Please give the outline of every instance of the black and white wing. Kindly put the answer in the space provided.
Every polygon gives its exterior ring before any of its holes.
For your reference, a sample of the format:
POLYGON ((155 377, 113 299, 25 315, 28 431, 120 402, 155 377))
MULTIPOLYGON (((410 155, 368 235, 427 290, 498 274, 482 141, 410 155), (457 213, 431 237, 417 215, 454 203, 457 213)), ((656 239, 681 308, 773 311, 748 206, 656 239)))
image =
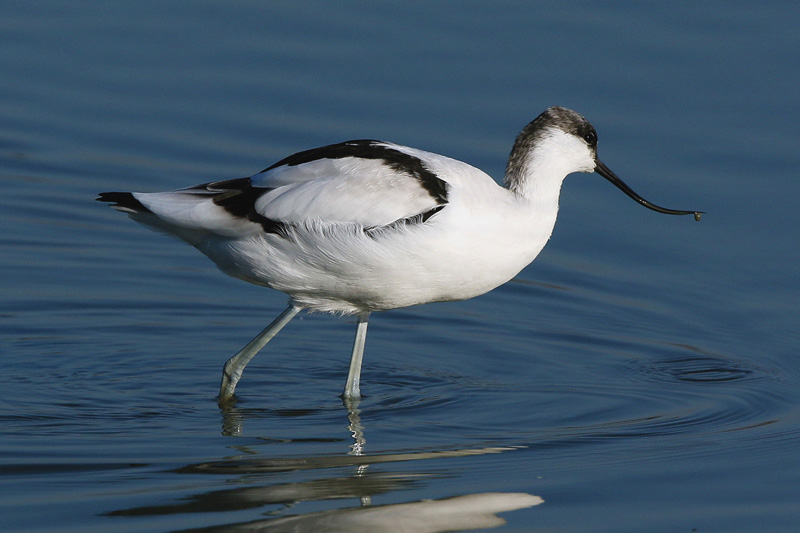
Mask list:
POLYGON ((424 221, 448 204, 449 184, 442 170, 451 165, 467 165, 439 155, 389 143, 371 140, 357 140, 317 148, 293 154, 251 177, 208 183, 174 191, 153 193, 102 193, 98 200, 112 202, 117 209, 129 213, 138 221, 191 241, 206 232, 233 237, 257 231, 279 232, 281 227, 307 223, 342 224, 357 224, 365 228, 377 228, 405 220, 424 221))

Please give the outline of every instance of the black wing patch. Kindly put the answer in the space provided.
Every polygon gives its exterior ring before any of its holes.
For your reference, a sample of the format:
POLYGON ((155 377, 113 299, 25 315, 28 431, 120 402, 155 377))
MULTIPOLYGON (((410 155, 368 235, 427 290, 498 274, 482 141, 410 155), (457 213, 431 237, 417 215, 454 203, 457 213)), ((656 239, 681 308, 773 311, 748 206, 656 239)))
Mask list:
POLYGON ((448 202, 447 193, 447 183, 426 167, 421 159, 385 145, 379 140, 353 140, 298 152, 283 159, 265 169, 261 173, 269 171, 281 166, 295 166, 322 159, 339 159, 349 157, 377 160, 381 160, 393 170, 405 173, 415 178, 439 205, 443 205, 448 202))
POLYGON ((285 237, 288 232, 288 224, 265 217, 256 211, 255 206, 257 200, 264 194, 274 189, 253 187, 250 178, 240 178, 230 180, 215 182, 196 186, 186 190, 207 190, 210 194, 214 194, 213 202, 224 209, 233 216, 240 218, 245 218, 250 221, 261 225, 263 230, 267 233, 272 233, 285 237))
POLYGON ((136 212, 147 212, 151 211, 142 204, 129 192, 104 192, 99 194, 97 201, 112 203, 111 207, 124 209, 136 212))
POLYGON ((378 237, 383 232, 387 230, 397 229, 405 226, 424 223, 430 218, 444 208, 446 204, 441 204, 425 212, 409 217, 403 218, 382 226, 376 226, 365 228, 363 230, 365 234, 374 239, 378 237))

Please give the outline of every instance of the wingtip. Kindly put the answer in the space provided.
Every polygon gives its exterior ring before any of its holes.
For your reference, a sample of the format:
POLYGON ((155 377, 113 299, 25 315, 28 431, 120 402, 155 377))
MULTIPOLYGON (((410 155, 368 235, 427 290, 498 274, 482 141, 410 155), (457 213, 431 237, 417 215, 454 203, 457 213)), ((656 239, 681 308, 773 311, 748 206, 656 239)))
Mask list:
POLYGON ((101 192, 95 200, 103 202, 110 203, 113 208, 123 211, 132 212, 149 212, 149 210, 134 197, 133 193, 127 192, 101 192))

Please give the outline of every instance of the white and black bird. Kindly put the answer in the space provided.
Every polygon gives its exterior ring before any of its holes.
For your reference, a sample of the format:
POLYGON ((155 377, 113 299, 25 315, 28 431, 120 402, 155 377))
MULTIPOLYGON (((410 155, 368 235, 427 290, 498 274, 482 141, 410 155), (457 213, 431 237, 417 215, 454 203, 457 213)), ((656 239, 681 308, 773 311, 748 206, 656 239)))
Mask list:
POLYGON ((167 192, 106 192, 98 197, 142 224, 181 238, 209 257, 224 273, 288 294, 289 307, 224 366, 219 400, 230 400, 246 364, 299 310, 322 311, 359 317, 344 398, 360 398, 360 374, 369 313, 431 302, 461 300, 481 295, 507 282, 536 258, 550 237, 556 222, 561 185, 568 173, 595 171, 642 205, 661 213, 699 217, 701 212, 666 209, 653 204, 639 196, 597 158, 597 137, 594 127, 578 113, 561 107, 549 107, 520 132, 509 155, 503 187, 478 168, 441 155, 378 140, 355 140, 299 152, 281 160, 249 178, 225 180, 167 192))

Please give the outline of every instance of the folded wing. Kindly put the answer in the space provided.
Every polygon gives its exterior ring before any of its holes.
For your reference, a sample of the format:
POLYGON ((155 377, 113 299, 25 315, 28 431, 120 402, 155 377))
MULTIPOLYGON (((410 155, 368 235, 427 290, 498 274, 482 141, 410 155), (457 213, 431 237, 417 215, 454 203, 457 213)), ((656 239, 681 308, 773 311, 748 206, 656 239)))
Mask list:
POLYGON ((447 205, 448 184, 425 163, 425 153, 397 145, 369 140, 358 140, 309 150, 289 156, 252 177, 208 183, 174 191, 154 193, 102 193, 98 200, 112 202, 117 209, 127 212, 138 221, 184 238, 190 233, 194 240, 207 232, 234 237, 258 231, 280 233, 281 227, 319 221, 328 224, 357 224, 367 228, 374 228, 417 217, 424 220, 447 205))

